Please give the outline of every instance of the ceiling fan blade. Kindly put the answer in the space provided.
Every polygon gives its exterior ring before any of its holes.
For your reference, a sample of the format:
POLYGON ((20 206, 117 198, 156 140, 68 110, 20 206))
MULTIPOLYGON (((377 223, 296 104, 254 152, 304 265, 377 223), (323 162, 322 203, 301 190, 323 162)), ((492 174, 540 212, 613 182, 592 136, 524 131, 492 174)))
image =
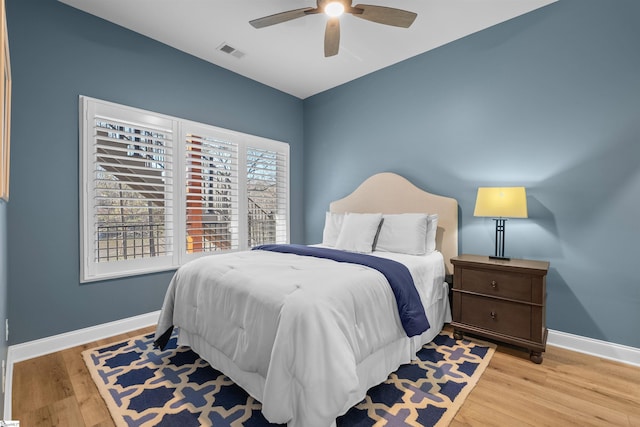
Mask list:
POLYGON ((363 19, 382 24, 405 28, 407 28, 411 26, 417 16, 416 13, 399 9, 381 6, 360 4, 353 7, 353 9, 361 9, 363 13, 353 13, 353 16, 363 19))
POLYGON ((304 8, 292 10, 271 15, 256 19, 249 22, 253 27, 258 29, 292 20, 298 18, 306 16, 307 14, 306 12, 315 9, 307 7, 309 8, 304 8))
POLYGON ((340 36, 340 21, 338 17, 330 17, 327 21, 325 32, 324 49, 324 53, 325 57, 333 56, 337 54, 339 50, 340 36))

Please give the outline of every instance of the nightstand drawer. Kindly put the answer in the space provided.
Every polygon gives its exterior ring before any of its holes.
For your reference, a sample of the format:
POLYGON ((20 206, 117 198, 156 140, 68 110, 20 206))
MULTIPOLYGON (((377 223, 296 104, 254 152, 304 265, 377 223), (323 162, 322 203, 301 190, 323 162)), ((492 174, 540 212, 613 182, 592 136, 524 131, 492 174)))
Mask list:
POLYGON ((515 303, 479 296, 464 294, 461 297, 460 323, 472 325, 502 334, 525 339, 531 339, 531 323, 532 307, 528 305, 515 303))
POLYGON ((513 273, 508 273, 490 270, 474 269, 461 269, 461 277, 460 286, 462 290, 493 296, 512 299, 529 302, 532 302, 532 287, 531 278, 529 275, 513 273))

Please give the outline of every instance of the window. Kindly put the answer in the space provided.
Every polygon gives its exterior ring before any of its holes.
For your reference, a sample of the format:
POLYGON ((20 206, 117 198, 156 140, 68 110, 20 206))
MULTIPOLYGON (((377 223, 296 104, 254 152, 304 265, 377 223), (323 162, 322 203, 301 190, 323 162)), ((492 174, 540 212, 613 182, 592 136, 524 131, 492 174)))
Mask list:
POLYGON ((288 176, 281 172, 286 170, 287 158, 285 154, 274 149, 259 148, 251 146, 247 148, 246 158, 247 188, 247 208, 248 246, 252 247, 258 245, 286 241, 288 233, 287 220, 288 207, 286 201, 280 195, 282 191, 287 186, 288 176))
POLYGON ((288 213, 289 209, 289 148, 288 144, 81 96, 80 144, 81 174, 81 281, 89 281, 173 269, 193 258, 208 254, 242 250, 264 243, 285 243, 289 241, 288 213))
POLYGON ((188 254, 217 251, 236 250, 240 248, 238 237, 239 222, 238 145, 213 136, 207 136, 202 131, 194 133, 188 133, 186 139, 185 161, 186 165, 186 200, 185 204, 186 226, 186 242, 188 254))

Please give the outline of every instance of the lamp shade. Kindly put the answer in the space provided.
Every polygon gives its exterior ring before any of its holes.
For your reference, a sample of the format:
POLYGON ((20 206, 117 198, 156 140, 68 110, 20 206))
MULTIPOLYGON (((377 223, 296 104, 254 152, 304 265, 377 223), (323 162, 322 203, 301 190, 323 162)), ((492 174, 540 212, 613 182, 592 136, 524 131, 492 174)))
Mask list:
POLYGON ((526 192, 524 187, 479 187, 474 212, 474 216, 481 217, 508 218, 528 218, 526 196, 526 192))

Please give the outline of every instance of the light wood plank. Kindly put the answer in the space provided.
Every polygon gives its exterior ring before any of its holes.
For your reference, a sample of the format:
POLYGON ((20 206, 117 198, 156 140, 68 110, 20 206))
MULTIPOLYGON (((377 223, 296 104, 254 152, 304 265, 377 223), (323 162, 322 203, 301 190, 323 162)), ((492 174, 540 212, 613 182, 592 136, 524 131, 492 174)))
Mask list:
POLYGON ((531 423, 536 425, 631 426, 640 408, 640 386, 636 378, 640 372, 639 368, 549 346, 542 365, 529 364, 522 358, 513 353, 519 350, 500 346, 486 371, 456 417, 454 425, 475 425, 467 420, 483 421, 501 419, 501 425, 527 425, 531 423))
POLYGON ((12 407, 12 413, 21 413, 25 405, 29 408, 40 408, 49 405, 73 395, 73 391, 61 353, 53 353, 53 354, 32 359, 18 363, 14 367, 14 379, 12 393, 13 398, 12 407))
POLYGON ((78 403, 74 396, 71 396, 64 399, 57 401, 49 406, 50 416, 54 426, 82 426, 84 422, 78 403))

